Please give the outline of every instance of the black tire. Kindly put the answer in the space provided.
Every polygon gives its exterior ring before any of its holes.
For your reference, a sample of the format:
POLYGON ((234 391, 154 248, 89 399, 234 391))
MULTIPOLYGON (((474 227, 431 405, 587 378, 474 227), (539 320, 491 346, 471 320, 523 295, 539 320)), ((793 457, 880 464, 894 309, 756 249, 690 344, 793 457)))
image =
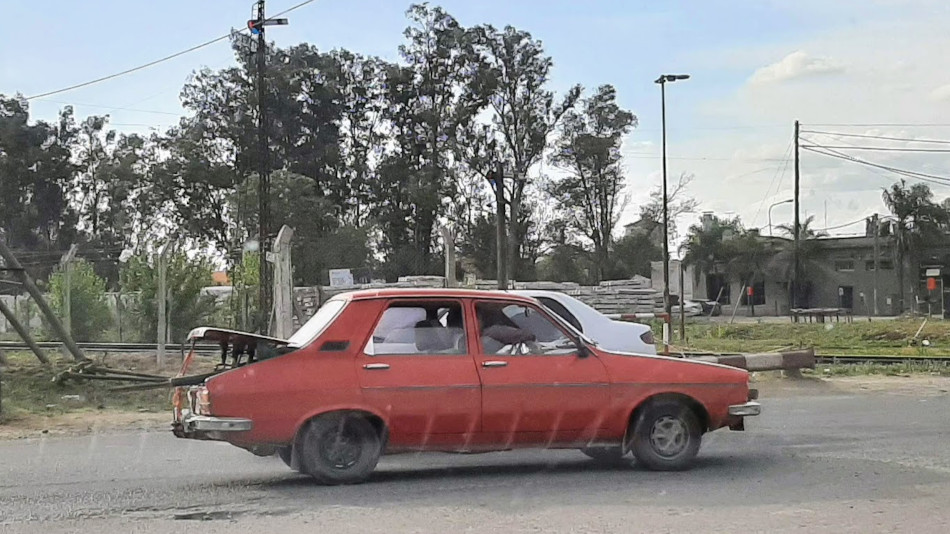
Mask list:
POLYGON ((594 447, 582 448, 581 452, 591 458, 599 462, 608 463, 618 463, 624 460, 625 452, 622 447, 617 446, 615 447, 594 447))
POLYGON ((277 450, 277 455, 286 465, 292 469, 297 470, 293 464, 293 450, 292 446, 287 446, 283 447, 279 447, 277 450))
POLYGON ((320 483, 330 485, 353 484, 365 481, 374 470, 382 451, 382 441, 376 430, 370 422, 360 415, 351 413, 338 413, 321 416, 311 421, 303 430, 298 438, 296 449, 300 471, 310 475, 320 483))
POLYGON ((698 418, 690 407, 680 402, 670 401, 647 405, 637 417, 630 440, 630 448, 639 462, 649 469, 661 471, 683 470, 689 468, 701 445, 702 429, 698 418))

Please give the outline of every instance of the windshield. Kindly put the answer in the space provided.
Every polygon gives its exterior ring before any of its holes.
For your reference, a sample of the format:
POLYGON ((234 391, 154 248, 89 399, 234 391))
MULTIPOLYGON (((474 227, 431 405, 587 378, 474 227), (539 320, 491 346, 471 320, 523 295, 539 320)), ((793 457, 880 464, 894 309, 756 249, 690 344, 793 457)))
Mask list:
POLYGON ((307 345, 319 336, 330 324, 344 307, 348 301, 340 298, 328 300, 323 306, 321 306, 318 310, 302 327, 289 338, 289 346, 294 347, 302 347, 307 345))

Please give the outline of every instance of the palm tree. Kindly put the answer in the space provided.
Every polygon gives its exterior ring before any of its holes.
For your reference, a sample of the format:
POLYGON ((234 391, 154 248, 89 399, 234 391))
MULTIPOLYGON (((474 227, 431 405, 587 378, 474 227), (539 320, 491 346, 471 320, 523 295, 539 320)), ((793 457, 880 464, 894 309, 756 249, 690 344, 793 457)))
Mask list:
POLYGON ((800 301, 807 301, 811 285, 809 281, 821 267, 818 261, 820 254, 821 246, 819 239, 828 235, 824 232, 813 230, 814 216, 809 216, 799 225, 798 240, 798 263, 803 282, 796 284, 795 275, 795 232, 794 225, 785 224, 776 227, 790 239, 780 244, 769 263, 768 269, 776 278, 785 280, 789 283, 790 297, 790 304, 795 308, 800 301))
POLYGON ((910 258, 913 264, 918 265, 921 251, 945 239, 942 227, 948 223, 948 212, 933 201, 933 194, 927 184, 917 183, 908 187, 904 179, 883 191, 882 196, 884 202, 896 220, 897 224, 896 233, 897 245, 895 250, 901 310, 904 310, 905 294, 904 276, 905 258, 910 258))

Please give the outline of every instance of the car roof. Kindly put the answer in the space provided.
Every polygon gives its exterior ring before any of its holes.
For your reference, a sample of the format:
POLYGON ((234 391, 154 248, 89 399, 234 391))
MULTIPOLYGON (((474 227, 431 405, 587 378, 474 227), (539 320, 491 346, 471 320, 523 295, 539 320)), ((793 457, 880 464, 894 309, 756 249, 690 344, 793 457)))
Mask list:
POLYGON ((480 290, 449 288, 376 288, 374 289, 363 289, 339 294, 334 298, 345 298, 351 300, 363 300, 393 298, 465 298, 488 299, 500 299, 531 303, 533 299, 510 292, 499 290, 480 290))

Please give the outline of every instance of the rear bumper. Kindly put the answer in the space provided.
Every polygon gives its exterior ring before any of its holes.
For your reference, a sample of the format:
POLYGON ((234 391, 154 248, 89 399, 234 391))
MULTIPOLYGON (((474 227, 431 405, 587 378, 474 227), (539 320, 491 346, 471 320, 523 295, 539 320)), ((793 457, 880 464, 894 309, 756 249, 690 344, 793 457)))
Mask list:
POLYGON ((728 411, 729 415, 732 416, 743 417, 760 415, 761 411, 761 406, 758 402, 750 401, 743 404, 729 406, 728 411))
POLYGON ((174 434, 178 437, 194 439, 221 440, 228 440, 227 436, 252 430, 254 424, 250 419, 227 417, 219 417, 196 415, 186 409, 181 411, 180 417, 172 424, 174 434))

